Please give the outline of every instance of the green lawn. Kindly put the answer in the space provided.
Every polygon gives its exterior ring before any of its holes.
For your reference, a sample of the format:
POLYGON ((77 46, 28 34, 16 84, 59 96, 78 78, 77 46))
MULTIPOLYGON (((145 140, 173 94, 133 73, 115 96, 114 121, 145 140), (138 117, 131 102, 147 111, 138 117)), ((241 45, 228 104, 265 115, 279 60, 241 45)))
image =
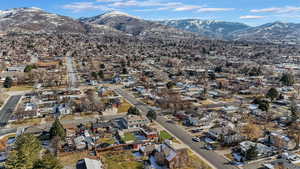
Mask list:
POLYGON ((160 141, 161 140, 163 141, 167 139, 170 140, 173 138, 167 131, 160 131, 160 135, 159 133, 160 137, 160 141))
POLYGON ((135 141, 136 139, 136 138, 133 133, 127 132, 129 133, 125 133, 123 137, 122 136, 122 140, 125 142, 130 141, 135 141))
POLYGON ((103 143, 114 144, 115 142, 115 140, 111 137, 107 137, 100 139, 101 143, 103 143))

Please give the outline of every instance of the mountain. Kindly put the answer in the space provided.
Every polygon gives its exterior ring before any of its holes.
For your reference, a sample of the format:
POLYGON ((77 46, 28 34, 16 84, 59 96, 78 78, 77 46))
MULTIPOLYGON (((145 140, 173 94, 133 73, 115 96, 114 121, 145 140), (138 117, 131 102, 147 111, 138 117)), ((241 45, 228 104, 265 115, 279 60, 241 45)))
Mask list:
POLYGON ((278 22, 269 23, 259 26, 246 29, 234 32, 233 32, 231 36, 232 40, 241 40, 250 41, 263 42, 280 43, 284 43, 282 42, 294 44, 295 43, 300 43, 300 24, 290 23, 279 22, 277 21, 278 22))
POLYGON ((38 8, 31 7, 33 8, 16 8, 4 11, 0 11, 0 33, 9 33, 13 32, 18 33, 73 33, 79 34, 95 33, 97 34, 122 33, 110 27, 90 24, 86 24, 72 18, 51 13, 46 12, 38 8))
POLYGON ((86 32, 84 25, 80 23, 80 22, 68 17, 62 16, 55 14, 48 13, 38 8, 15 8, 10 10, 0 11, 0 31, 5 32, 16 32, 27 33, 31 32, 38 33, 51 33, 58 32, 63 33, 67 32, 76 33, 82 33, 86 32))
POLYGON ((286 43, 293 44, 297 43, 300 44, 300 24, 279 22, 268 23, 260 26, 252 27, 241 23, 218 21, 214 21, 194 19, 186 19, 182 20, 171 20, 159 21, 158 23, 173 27, 179 29, 188 31, 193 32, 205 37, 212 38, 227 40, 233 40, 246 41, 259 42, 282 43, 286 43))
POLYGON ((223 39, 227 39, 231 33, 236 31, 245 29, 250 28, 250 26, 240 23, 232 22, 216 21, 212 20, 212 21, 208 20, 192 19, 185 19, 181 20, 169 20, 159 21, 158 23, 168 26, 174 27, 175 28, 192 32, 196 33, 202 36, 205 36, 211 38, 223 39))
POLYGON ((193 19, 178 20, 156 21, 149 21, 118 11, 112 11, 97 16, 86 18, 81 18, 77 20, 69 17, 46 12, 38 8, 16 8, 8 10, 0 11, 0 34, 4 34, 13 32, 20 33, 70 33, 90 35, 99 34, 112 35, 117 36, 121 35, 128 36, 135 36, 138 38, 158 39, 169 38, 178 39, 199 38, 204 39, 204 37, 216 39, 262 42, 300 44, 300 24, 277 22, 270 23, 255 27, 251 27, 247 25, 240 23, 217 21, 213 21, 193 19))
POLYGON ((171 27, 163 25, 159 23, 154 22, 145 20, 122 12, 116 11, 111 11, 97 16, 86 18, 81 18, 78 20, 84 23, 91 24, 105 25, 116 29, 130 35, 143 37, 156 36, 180 37, 191 37, 196 35, 190 32, 184 31, 171 27))

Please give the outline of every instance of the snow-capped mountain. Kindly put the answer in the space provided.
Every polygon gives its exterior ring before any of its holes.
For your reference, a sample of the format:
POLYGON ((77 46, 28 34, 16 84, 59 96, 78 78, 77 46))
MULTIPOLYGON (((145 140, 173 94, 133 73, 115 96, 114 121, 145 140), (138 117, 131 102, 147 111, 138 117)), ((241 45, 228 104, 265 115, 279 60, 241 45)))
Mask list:
POLYGON ((233 32, 238 30, 242 30, 248 28, 249 28, 249 26, 241 23, 229 22, 211 20, 189 19, 185 19, 181 20, 169 20, 159 21, 159 23, 169 26, 188 31, 193 32, 194 32, 203 36, 209 37, 211 38, 226 39, 233 32))
POLYGON ((192 19, 178 20, 154 21, 149 21, 118 11, 112 11, 94 17, 75 19, 68 17, 46 12, 38 8, 15 8, 10 10, 0 11, 0 34, 3 34, 11 32, 22 33, 67 33, 119 35, 134 36, 141 38, 178 38, 205 37, 217 39, 230 40, 253 41, 259 42, 286 43, 296 43, 300 44, 300 24, 278 22, 270 23, 255 27, 251 27, 241 23, 192 19))
POLYGON ((156 22, 149 21, 133 16, 129 15, 129 14, 117 11, 112 11, 100 15, 88 18, 81 18, 79 19, 80 21, 85 23, 92 24, 105 25, 111 27, 128 34, 136 36, 156 36, 165 35, 173 37, 179 36, 186 37, 195 36, 193 33, 185 31, 179 30, 175 28, 163 25, 156 22))
POLYGON ((239 31, 233 32, 231 36, 233 40, 241 40, 262 42, 280 43, 284 42, 289 43, 300 43, 300 24, 290 23, 279 22, 277 21, 278 22, 268 23, 260 26, 254 27, 239 31))
POLYGON ((86 31, 84 25, 78 21, 71 18, 50 13, 44 11, 38 8, 15 8, 10 10, 0 11, 0 32, 19 32, 26 33, 30 32, 39 33, 45 33, 64 32, 83 33, 86 31))

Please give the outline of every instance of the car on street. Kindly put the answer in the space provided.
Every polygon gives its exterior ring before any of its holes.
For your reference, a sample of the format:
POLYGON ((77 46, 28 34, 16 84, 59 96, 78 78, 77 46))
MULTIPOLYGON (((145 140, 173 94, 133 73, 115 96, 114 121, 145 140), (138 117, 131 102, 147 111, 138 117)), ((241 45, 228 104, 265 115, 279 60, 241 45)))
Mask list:
POLYGON ((204 149, 208 150, 212 151, 210 150, 215 150, 217 148, 215 147, 214 146, 210 144, 206 144, 204 147, 204 149))
POLYGON ((194 137, 191 139, 195 142, 200 142, 201 141, 200 138, 196 137, 194 137))

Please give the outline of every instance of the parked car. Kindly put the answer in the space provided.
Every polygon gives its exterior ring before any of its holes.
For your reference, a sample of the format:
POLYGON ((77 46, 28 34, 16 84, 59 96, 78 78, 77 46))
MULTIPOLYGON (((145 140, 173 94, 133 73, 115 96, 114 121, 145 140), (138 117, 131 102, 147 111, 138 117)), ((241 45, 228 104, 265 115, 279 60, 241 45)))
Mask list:
POLYGON ((200 142, 201 141, 200 138, 196 137, 194 137, 191 139, 195 142, 200 142))
POLYGON ((215 147, 209 144, 207 144, 203 147, 207 150, 215 150, 215 147))

